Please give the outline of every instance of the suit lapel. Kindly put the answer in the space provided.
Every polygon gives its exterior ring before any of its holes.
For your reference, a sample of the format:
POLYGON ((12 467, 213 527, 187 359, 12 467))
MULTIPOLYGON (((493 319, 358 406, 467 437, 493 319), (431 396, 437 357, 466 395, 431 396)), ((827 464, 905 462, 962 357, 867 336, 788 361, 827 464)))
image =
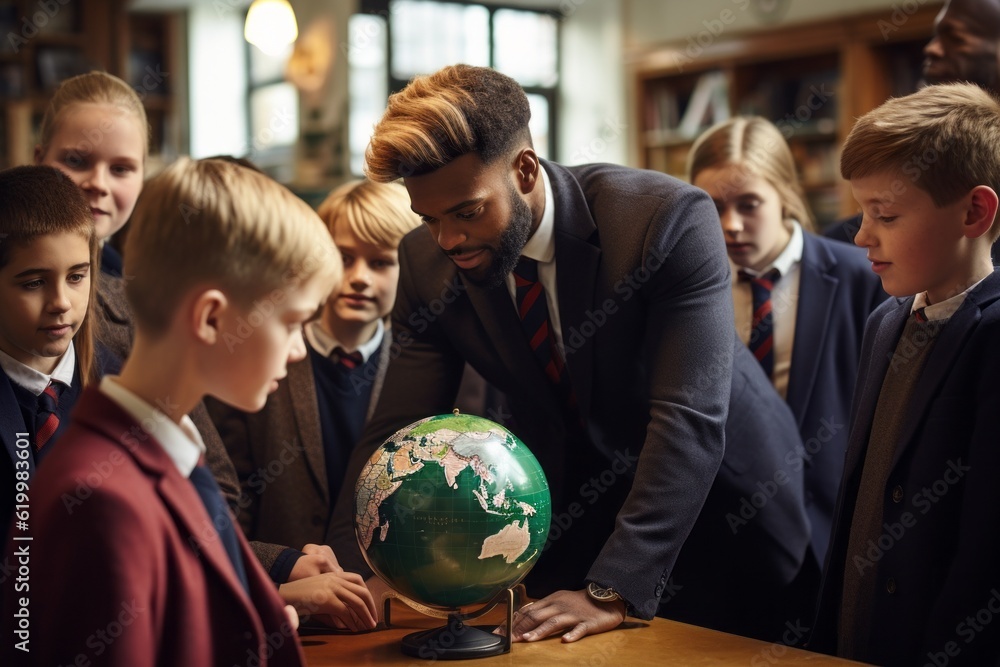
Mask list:
MULTIPOLYGON (((126 457, 131 457, 150 479, 167 509, 175 519, 180 536, 194 549, 205 565, 206 576, 215 576, 221 580, 250 617, 254 614, 251 604, 197 492, 191 482, 181 475, 158 441, 150 437, 143 440, 135 439, 121 449, 126 457)), ((91 387, 84 392, 79 401, 74 414, 80 424, 102 434, 105 439, 121 444, 120 435, 137 425, 129 414, 95 387, 91 387)), ((236 520, 230 516, 234 526, 238 527, 236 520)))
POLYGON ((913 440, 916 431, 946 376, 950 373, 955 358, 962 350, 965 339, 973 333, 981 318, 981 307, 977 295, 969 294, 962 305, 941 328, 928 355, 925 367, 921 371, 909 405, 908 412, 893 460, 894 467, 913 440))
POLYGON ((787 396, 787 400, 800 428, 816 382, 819 374, 819 366, 821 361, 835 297, 840 282, 831 272, 837 263, 808 233, 803 233, 803 255, 800 264, 800 280, 795 321, 795 334, 787 396))
POLYGON ((465 285, 470 301, 499 356, 511 373, 518 379, 519 389, 530 395, 530 400, 548 413, 558 410, 554 397, 548 389, 548 381, 535 359, 506 287, 488 289, 466 280, 463 275, 461 279, 465 285))
MULTIPOLYGON (((241 602, 248 613, 253 613, 247 596, 213 524, 197 492, 189 480, 182 477, 176 469, 171 470, 164 467, 158 481, 157 490, 162 500, 176 520, 178 528, 184 539, 200 556, 207 572, 214 572, 241 602)), ((236 520, 231 516, 235 529, 239 530, 236 520)), ((149 444, 158 447, 158 443, 150 439, 149 444)), ((247 570, 253 563, 245 563, 247 570)), ((173 465, 168 459, 165 464, 173 465)))
MULTIPOLYGON (((24 422, 20 407, 15 396, 7 375, 0 370, 0 413, 0 437, 13 465, 18 461, 16 441, 19 433, 25 434, 25 438, 29 437, 29 432, 24 422)), ((35 472, 35 462, 31 452, 32 446, 29 441, 27 463, 29 476, 33 476, 35 472)))
POLYGON ((365 419, 366 424, 372 417, 381 392, 391 356, 392 336, 391 329, 387 321, 384 333, 382 343, 380 347, 378 366, 373 381, 372 390, 365 419))
POLYGON ((288 366, 288 389, 290 397, 290 408, 293 414, 301 445, 314 482, 319 490, 325 504, 329 504, 329 492, 324 453, 318 402, 312 370, 312 363, 308 355, 306 359, 288 366))
POLYGON ((853 419, 852 433, 845 464, 845 475, 849 475, 861 461, 866 447, 882 385, 902 329, 909 314, 913 298, 905 300, 887 313, 879 324, 872 347, 871 364, 866 373, 866 381, 861 389, 862 395, 855 403, 859 410, 853 419))
POLYGON ((579 336, 583 339, 579 347, 572 346, 570 332, 580 327, 586 319, 585 314, 593 309, 595 288, 601 257, 601 249, 590 240, 596 235, 596 227, 583 193, 570 172, 552 163, 542 162, 550 179, 554 197, 557 288, 561 328, 567 366, 582 416, 589 415, 591 406, 594 350, 594 336, 579 336))

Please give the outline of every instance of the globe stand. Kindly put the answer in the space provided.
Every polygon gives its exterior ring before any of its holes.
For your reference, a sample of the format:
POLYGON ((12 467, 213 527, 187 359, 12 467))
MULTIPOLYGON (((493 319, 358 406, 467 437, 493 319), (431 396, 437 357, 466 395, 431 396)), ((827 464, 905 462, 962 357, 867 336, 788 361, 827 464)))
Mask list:
POLYGON ((524 586, 520 584, 515 587, 504 590, 478 610, 467 613, 446 612, 421 605, 403 596, 393 595, 386 597, 384 604, 384 617, 386 626, 390 627, 390 603, 392 597, 397 597, 409 606, 429 616, 449 619, 446 626, 412 633, 402 638, 402 652, 406 655, 422 659, 439 660, 465 659, 500 655, 511 651, 510 630, 513 626, 513 614, 516 606, 525 596, 524 586), (468 625, 467 622, 482 617, 502 603, 506 604, 506 624, 499 626, 477 625, 468 625), (506 632, 496 633, 498 627, 504 628, 506 632))

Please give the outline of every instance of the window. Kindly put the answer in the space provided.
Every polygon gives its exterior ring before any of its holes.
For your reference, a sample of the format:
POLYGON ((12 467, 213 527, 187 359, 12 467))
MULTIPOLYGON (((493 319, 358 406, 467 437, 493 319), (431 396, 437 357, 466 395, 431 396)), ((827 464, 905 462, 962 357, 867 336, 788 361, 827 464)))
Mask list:
POLYGON ((248 129, 247 158, 280 182, 291 182, 294 178, 294 152, 299 133, 299 94, 295 87, 284 79, 284 70, 291 53, 291 45, 283 55, 271 56, 247 42, 249 70, 247 99, 249 124, 248 129))
POLYGON ((347 51, 350 73, 350 145, 352 174, 363 174, 364 152, 373 128, 384 110, 388 94, 401 90, 413 76, 431 73, 447 65, 460 63, 492 67, 518 81, 527 93, 532 112, 530 127, 536 151, 544 158, 555 155, 555 131, 556 103, 559 80, 559 24, 554 15, 544 11, 444 0, 361 0, 362 13, 351 16, 347 51))

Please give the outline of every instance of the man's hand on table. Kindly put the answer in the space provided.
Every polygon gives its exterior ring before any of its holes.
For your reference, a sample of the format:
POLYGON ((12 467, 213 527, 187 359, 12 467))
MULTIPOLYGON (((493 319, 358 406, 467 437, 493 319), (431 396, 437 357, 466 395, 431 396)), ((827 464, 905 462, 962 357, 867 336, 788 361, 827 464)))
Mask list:
POLYGON ((624 621, 626 614, 625 601, 598 602, 592 599, 584 590, 576 591, 568 591, 562 590, 554 593, 540 600, 525 605, 515 613, 511 637, 513 641, 536 641, 562 632, 562 642, 575 642, 588 634, 598 634, 616 628, 624 621))

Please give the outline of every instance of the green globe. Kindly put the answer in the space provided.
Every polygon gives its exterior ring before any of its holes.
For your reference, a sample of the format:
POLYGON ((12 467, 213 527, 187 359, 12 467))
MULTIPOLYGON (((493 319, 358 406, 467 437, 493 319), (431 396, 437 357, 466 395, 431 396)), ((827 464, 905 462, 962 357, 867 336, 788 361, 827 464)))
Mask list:
POLYGON ((355 490, 355 528, 362 551, 370 567, 398 593, 425 606, 446 609, 483 603, 522 580, 540 555, 550 529, 551 506, 547 480, 537 460, 519 439, 499 424, 480 417, 458 414, 433 416, 414 423, 395 433, 372 455, 360 475, 355 490))

